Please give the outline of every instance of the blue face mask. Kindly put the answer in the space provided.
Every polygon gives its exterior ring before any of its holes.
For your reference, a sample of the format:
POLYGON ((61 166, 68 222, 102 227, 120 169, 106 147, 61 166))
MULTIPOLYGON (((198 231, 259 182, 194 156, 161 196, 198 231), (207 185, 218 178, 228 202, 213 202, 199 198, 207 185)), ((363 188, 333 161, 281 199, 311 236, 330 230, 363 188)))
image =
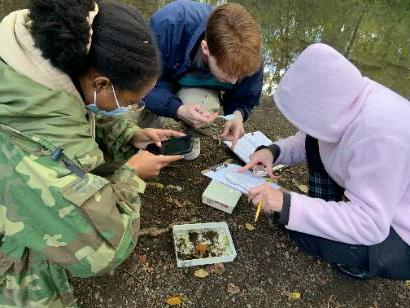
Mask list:
POLYGON ((114 87, 111 85, 117 107, 117 108, 111 111, 107 111, 99 109, 97 105, 97 99, 96 90, 94 90, 94 99, 93 104, 86 105, 86 108, 91 112, 95 114, 101 115, 106 117, 110 117, 121 116, 128 112, 129 112, 130 108, 120 106, 118 101, 114 87))

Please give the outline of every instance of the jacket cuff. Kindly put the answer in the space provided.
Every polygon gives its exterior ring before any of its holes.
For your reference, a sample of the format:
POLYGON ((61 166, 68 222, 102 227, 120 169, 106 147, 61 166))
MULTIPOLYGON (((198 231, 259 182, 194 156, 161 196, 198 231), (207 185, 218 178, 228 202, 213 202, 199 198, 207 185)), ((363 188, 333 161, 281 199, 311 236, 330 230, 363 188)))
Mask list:
POLYGON ((287 225, 289 222, 290 211, 291 203, 291 198, 290 194, 284 192, 283 195, 283 202, 282 209, 280 213, 280 215, 279 222, 284 225, 287 225))
POLYGON ((234 110, 235 111, 233 112, 238 111, 240 112, 242 116, 243 122, 245 122, 245 110, 242 108, 238 108, 234 110))
POLYGON ((183 105, 181 101, 177 98, 173 96, 169 103, 168 107, 168 111, 171 116, 172 117, 176 120, 180 120, 179 119, 177 115, 177 112, 179 108, 183 105))
POLYGON ((142 194, 143 194, 146 188, 146 183, 137 175, 136 171, 125 163, 111 176, 110 180, 118 185, 124 186, 124 188, 129 188, 130 192, 134 192, 136 191, 142 194))
POLYGON ((273 144, 269 146, 263 145, 262 145, 256 148, 255 152, 256 152, 263 149, 269 149, 273 155, 273 163, 275 162, 280 155, 281 151, 279 146, 275 144, 273 144))

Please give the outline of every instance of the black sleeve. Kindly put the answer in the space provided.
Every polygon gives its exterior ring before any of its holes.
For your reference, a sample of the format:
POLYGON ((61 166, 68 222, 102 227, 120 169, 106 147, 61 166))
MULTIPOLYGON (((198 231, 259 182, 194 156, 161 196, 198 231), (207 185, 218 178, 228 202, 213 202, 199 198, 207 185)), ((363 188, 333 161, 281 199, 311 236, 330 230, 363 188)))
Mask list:
POLYGON ((273 156, 273 164, 276 161, 279 156, 281 152, 279 145, 273 144, 269 146, 262 145, 256 148, 255 152, 256 152, 263 149, 267 148, 268 149, 272 152, 273 156))
POLYGON ((289 219, 291 202, 291 197, 289 193, 285 193, 284 191, 283 196, 283 202, 282 209, 280 213, 280 215, 279 222, 284 225, 286 225, 289 223, 289 219))

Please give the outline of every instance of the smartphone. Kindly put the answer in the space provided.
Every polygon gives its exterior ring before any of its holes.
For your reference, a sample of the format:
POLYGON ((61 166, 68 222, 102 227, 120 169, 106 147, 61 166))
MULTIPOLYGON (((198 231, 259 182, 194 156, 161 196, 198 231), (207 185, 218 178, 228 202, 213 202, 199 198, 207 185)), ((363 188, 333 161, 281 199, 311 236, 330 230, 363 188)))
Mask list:
POLYGON ((161 148, 154 144, 151 144, 147 146, 146 150, 154 154, 159 155, 180 155, 188 153, 192 151, 193 144, 193 140, 191 135, 188 135, 180 137, 172 138, 161 142, 161 148))

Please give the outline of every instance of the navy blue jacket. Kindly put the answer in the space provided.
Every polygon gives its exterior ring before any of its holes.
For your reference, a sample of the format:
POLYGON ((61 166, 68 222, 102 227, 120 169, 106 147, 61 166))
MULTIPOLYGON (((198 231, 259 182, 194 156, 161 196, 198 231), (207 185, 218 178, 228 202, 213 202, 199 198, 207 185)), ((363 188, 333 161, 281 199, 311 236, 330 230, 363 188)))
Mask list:
MULTIPOLYGON (((179 0, 169 4, 159 10, 151 17, 150 26, 155 36, 161 54, 162 66, 162 75, 155 87, 145 98, 146 105, 150 110, 159 115, 168 117, 177 118, 177 111, 182 103, 173 93, 173 86, 182 76, 192 68, 190 56, 194 48, 197 48, 199 39, 204 35, 206 28, 207 18, 213 8, 208 5, 185 0, 179 0)), ((222 97, 222 104, 225 114, 230 114, 237 110, 241 111, 246 121, 253 107, 259 104, 261 94, 263 79, 262 67, 256 74, 245 78, 235 84, 233 88, 226 90, 222 97)))

